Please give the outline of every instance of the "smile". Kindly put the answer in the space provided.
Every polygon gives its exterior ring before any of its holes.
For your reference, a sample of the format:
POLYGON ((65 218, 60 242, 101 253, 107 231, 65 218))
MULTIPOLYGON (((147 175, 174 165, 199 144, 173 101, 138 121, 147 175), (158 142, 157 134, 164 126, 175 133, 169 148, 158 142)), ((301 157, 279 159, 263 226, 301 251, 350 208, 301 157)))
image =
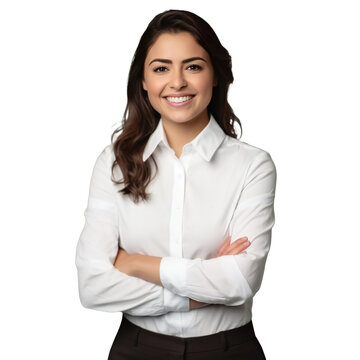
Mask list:
POLYGON ((167 103, 173 106, 180 106, 185 105, 191 102, 194 97, 194 95, 190 95, 186 96, 173 96, 165 97, 167 103))
POLYGON ((179 103, 184 102, 191 99, 194 96, 185 96, 181 97, 166 97, 167 100, 174 103, 179 103))

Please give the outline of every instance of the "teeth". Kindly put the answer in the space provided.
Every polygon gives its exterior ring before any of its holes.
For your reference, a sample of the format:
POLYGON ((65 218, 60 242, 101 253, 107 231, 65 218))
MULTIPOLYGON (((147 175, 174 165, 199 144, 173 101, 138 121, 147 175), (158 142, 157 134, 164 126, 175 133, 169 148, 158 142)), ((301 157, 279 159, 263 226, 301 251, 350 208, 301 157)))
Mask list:
POLYGON ((174 103, 179 103, 187 101, 193 97, 191 96, 186 96, 182 97, 167 97, 167 100, 174 103))

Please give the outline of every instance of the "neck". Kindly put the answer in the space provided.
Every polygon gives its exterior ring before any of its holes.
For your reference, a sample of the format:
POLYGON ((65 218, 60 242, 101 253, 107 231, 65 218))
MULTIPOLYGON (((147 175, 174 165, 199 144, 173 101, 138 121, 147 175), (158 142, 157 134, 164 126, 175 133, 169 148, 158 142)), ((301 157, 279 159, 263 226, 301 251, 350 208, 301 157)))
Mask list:
POLYGON ((170 147, 175 151, 175 155, 179 158, 182 152, 183 146, 191 141, 208 125, 209 121, 209 117, 207 111, 202 115, 195 119, 182 123, 166 120, 164 117, 162 120, 164 129, 166 137, 170 147))

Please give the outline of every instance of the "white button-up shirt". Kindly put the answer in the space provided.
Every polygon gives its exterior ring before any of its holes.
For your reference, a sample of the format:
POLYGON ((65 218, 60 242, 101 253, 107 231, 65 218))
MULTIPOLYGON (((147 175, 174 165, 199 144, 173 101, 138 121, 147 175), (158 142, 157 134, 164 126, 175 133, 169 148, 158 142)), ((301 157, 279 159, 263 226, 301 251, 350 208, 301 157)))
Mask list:
MULTIPOLYGON (((149 201, 135 204, 129 197, 117 191, 123 187, 111 181, 111 167, 114 157, 111 143, 107 145, 97 158, 91 178, 88 202, 84 215, 86 220, 76 248, 76 260, 80 300, 84 307, 107 312, 122 312, 127 319, 141 327, 154 332, 181 337, 203 336, 242 326, 251 321, 253 297, 260 287, 271 242, 271 231, 275 221, 274 210, 274 200, 276 183, 276 170, 273 160, 267 151, 226 135, 212 115, 208 124, 192 141, 184 145, 181 157, 177 158, 173 149, 169 147, 161 118, 156 129, 150 136, 143 153, 144 162, 153 154, 159 169, 155 177, 155 166, 151 160, 153 179, 145 190, 152 195, 149 201), (161 257, 160 272, 161 286, 121 272, 113 266, 120 245, 126 252, 161 257), (230 234, 232 242, 246 235, 251 243, 245 253, 216 257, 216 253, 230 234), (212 304, 199 309, 189 309, 189 298, 212 304)), ((114 176, 118 179, 121 173, 117 166, 114 176)))

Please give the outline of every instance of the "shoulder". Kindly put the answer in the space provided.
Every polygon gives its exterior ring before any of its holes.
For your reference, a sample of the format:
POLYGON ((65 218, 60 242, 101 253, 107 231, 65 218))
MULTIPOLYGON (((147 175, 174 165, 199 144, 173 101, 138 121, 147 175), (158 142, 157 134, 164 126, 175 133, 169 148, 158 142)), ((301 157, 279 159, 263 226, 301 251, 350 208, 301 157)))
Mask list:
MULTIPOLYGON (((95 164, 95 168, 101 169, 103 171, 108 174, 112 174, 112 167, 115 160, 115 155, 113 145, 114 144, 110 143, 103 147, 98 154, 95 164)), ((114 172, 115 177, 122 177, 122 173, 119 167, 120 166, 115 166, 114 169, 113 174, 114 172)))
POLYGON ((275 192, 277 177, 277 170, 274 162, 270 154, 267 150, 240 140, 229 137, 227 137, 227 146, 230 154, 234 154, 235 158, 234 163, 241 163, 245 166, 243 167, 245 176, 244 186, 251 184, 255 185, 264 192, 275 192))
POLYGON ((235 155, 236 161, 246 162, 249 167, 260 162, 268 162, 270 166, 275 167, 274 162, 268 150, 259 147, 248 143, 241 140, 233 138, 227 135, 224 142, 225 149, 234 157, 235 155))
POLYGON ((97 162, 101 162, 102 163, 108 167, 110 163, 112 166, 112 164, 115 159, 115 157, 112 142, 101 149, 97 157, 97 162))

